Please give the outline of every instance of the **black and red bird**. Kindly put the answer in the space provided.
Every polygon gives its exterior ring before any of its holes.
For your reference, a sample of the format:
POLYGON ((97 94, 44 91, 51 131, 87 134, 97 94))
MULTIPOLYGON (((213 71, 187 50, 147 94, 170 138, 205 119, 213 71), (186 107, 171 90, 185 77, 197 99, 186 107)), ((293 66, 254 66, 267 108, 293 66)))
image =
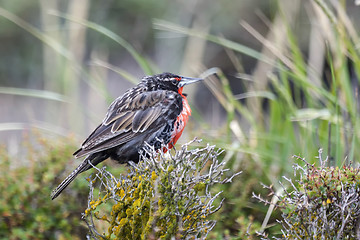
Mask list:
POLYGON ((158 150, 161 148, 162 144, 167 144, 168 148, 172 148, 181 135, 191 113, 191 109, 183 92, 183 87, 188 84, 197 82, 203 79, 198 78, 191 78, 175 75, 171 73, 164 73, 156 75, 144 77, 138 85, 128 90, 111 104, 103 121, 90 135, 83 143, 80 149, 73 154, 77 158, 87 156, 83 161, 51 194, 51 198, 54 199, 74 180, 77 175, 89 169, 108 158, 118 161, 120 163, 126 163, 130 161, 137 163, 139 160, 139 152, 148 144, 158 150))

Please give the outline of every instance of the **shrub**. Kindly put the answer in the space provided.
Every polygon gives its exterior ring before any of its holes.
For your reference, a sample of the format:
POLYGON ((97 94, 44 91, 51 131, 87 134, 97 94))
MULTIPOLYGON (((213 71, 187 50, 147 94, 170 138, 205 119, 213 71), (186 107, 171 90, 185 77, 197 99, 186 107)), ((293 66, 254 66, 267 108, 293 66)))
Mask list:
POLYGON ((295 175, 300 174, 300 179, 294 183, 292 179, 285 178, 290 187, 287 190, 284 186, 284 196, 278 196, 279 200, 278 206, 281 210, 283 219, 279 221, 282 226, 283 239, 360 239, 360 169, 348 166, 338 167, 326 167, 327 160, 323 161, 321 155, 321 150, 319 156, 321 166, 317 167, 313 164, 310 164, 302 158, 295 156, 298 159, 304 162, 306 166, 294 165, 295 175))
POLYGON ((142 161, 131 167, 127 175, 121 175, 118 179, 103 168, 93 178, 89 179, 90 185, 90 191, 88 207, 84 214, 86 220, 94 238, 107 239, 119 238, 124 239, 169 239, 173 237, 184 239, 205 237, 215 224, 215 220, 211 220, 207 218, 221 207, 222 201, 218 204, 213 203, 219 196, 221 192, 211 193, 211 187, 215 184, 223 184, 231 181, 236 174, 228 177, 224 176, 229 169, 224 169, 224 162, 219 162, 218 157, 221 152, 216 150, 214 146, 208 146, 188 151, 188 144, 184 144, 180 151, 175 151, 175 155, 159 153, 150 148, 142 154, 142 161), (107 229, 101 234, 94 221, 107 224, 107 229))
POLYGON ((65 198, 60 198, 55 201, 51 201, 50 195, 52 188, 56 186, 57 182, 56 177, 66 170, 68 171, 67 166, 71 165, 69 159, 72 155, 73 150, 76 149, 72 139, 63 138, 58 142, 42 139, 38 137, 33 139, 29 138, 24 144, 27 154, 24 158, 18 159, 9 156, 4 147, 0 148, 0 190, 1 194, 0 203, 0 239, 84 239, 85 227, 81 225, 80 213, 82 205, 86 204, 86 184, 83 184, 79 181, 71 187, 77 190, 65 198), (22 166, 17 166, 19 162, 22 166))

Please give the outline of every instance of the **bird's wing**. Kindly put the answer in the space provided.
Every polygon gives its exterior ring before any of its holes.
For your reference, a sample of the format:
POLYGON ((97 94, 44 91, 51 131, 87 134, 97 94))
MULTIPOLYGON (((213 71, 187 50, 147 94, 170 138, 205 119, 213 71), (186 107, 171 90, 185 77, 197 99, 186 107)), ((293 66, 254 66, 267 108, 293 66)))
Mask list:
POLYGON ((77 152, 73 153, 75 157, 81 157, 88 154, 106 150, 132 140, 133 138, 142 134, 154 123, 157 125, 150 128, 159 128, 170 119, 175 119, 179 115, 182 108, 182 99, 180 95, 172 91, 158 90, 160 91, 144 92, 135 92, 133 95, 125 94, 121 97, 115 100, 110 106, 107 114, 102 124, 97 127, 83 143, 81 148, 77 152), (170 109, 179 109, 171 114, 167 110, 170 109))

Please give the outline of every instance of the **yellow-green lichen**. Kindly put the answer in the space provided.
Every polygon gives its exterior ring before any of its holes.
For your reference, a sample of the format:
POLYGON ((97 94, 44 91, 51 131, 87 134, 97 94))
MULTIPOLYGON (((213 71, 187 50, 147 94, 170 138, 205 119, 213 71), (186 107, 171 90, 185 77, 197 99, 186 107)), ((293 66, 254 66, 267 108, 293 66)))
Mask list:
MULTIPOLYGON (((114 178, 109 172, 103 171, 97 174, 95 180, 99 180, 105 190, 100 191, 97 199, 89 202, 89 207, 85 211, 86 217, 95 217, 98 221, 108 224, 107 231, 101 238, 106 239, 169 239, 173 237, 180 238, 184 236, 188 238, 205 236, 215 223, 207 219, 209 215, 213 213, 214 205, 208 203, 213 197, 211 192, 204 190, 217 182, 226 182, 219 178, 223 169, 217 159, 219 152, 215 151, 213 145, 193 152, 184 148, 182 154, 177 154, 178 158, 174 157, 170 158, 162 154, 158 154, 158 159, 150 158, 139 162, 135 168, 130 168, 127 175, 123 175, 118 179, 114 178), (213 168, 210 174, 200 167, 210 160, 213 168), (95 214, 95 211, 104 211, 100 214, 95 214), (111 206, 107 213, 106 206, 111 206), (209 156, 206 158, 198 156, 209 156)), ((90 182, 94 185, 94 178, 90 182)), ((148 154, 153 157, 157 154, 148 154)))

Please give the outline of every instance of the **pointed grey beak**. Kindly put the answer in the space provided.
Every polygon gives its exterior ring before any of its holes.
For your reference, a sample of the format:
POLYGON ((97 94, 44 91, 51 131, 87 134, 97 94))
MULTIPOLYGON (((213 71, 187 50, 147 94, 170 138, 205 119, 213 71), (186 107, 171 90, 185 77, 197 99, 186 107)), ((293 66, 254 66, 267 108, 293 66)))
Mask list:
POLYGON ((185 77, 181 76, 181 79, 178 85, 180 86, 178 87, 182 87, 189 84, 204 80, 203 78, 195 78, 185 77))

